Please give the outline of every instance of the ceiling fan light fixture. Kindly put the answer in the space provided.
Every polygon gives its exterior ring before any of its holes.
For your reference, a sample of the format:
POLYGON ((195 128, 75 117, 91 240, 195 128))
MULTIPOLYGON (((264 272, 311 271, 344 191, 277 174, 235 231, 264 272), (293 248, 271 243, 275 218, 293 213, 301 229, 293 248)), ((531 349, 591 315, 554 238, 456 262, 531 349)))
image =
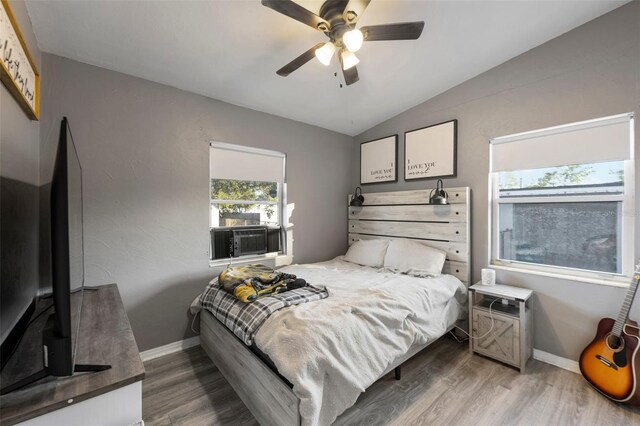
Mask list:
MULTIPOLYGON (((333 56, 337 56, 344 78, 343 82, 348 86, 360 80, 356 65, 360 60, 354 55, 362 46, 364 41, 417 40, 421 35, 425 25, 425 21, 406 22, 363 26, 356 30, 356 25, 360 25, 360 19, 372 0, 324 0, 317 14, 292 0, 261 0, 262 5, 323 33, 328 38, 330 42, 319 42, 275 72, 284 78, 312 60, 315 55, 324 66, 330 66, 333 56)), ((336 78, 338 73, 332 72, 336 78)))
POLYGON ((331 42, 327 42, 321 47, 315 50, 315 56, 323 65, 328 66, 330 63, 333 56, 335 52, 335 45, 331 42))
POLYGON ((342 66, 343 70, 347 70, 353 67, 359 63, 360 62, 359 60, 354 53, 348 50, 344 49, 341 52, 342 66))
POLYGON ((343 42, 347 49, 351 52, 357 52, 362 46, 364 39, 364 37, 361 31, 357 29, 353 29, 343 34, 343 42))

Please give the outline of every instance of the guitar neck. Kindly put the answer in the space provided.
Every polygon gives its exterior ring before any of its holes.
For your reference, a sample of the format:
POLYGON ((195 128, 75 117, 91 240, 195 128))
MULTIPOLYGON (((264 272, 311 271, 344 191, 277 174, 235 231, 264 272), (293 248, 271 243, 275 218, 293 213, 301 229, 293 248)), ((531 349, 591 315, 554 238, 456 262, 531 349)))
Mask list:
POLYGON ((623 328, 628 318, 630 309, 634 299, 636 293, 638 288, 638 283, 640 279, 640 264, 635 266, 636 267, 632 281, 629 287, 621 308, 618 316, 614 324, 612 331, 613 334, 618 337, 622 334, 623 328))

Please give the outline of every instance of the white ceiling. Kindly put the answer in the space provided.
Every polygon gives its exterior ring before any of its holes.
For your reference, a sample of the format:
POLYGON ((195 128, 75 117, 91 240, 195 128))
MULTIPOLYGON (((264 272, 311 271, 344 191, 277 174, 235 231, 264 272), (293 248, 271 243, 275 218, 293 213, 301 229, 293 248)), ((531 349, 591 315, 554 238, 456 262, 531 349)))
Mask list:
MULTIPOLYGON (((322 33, 263 6, 257 1, 140 1, 126 2, 104 1, 26 1, 40 50, 147 79, 238 105, 308 123, 349 135, 355 135, 503 62, 622 5, 627 1, 396 1, 373 0, 358 24, 365 25, 422 20, 426 22, 422 37, 416 41, 368 42, 358 53, 360 82, 340 88, 335 59, 327 68, 314 59, 285 79, 274 72, 317 43, 326 39, 322 33)), ((317 13, 322 1, 300 0, 300 4, 317 13)))

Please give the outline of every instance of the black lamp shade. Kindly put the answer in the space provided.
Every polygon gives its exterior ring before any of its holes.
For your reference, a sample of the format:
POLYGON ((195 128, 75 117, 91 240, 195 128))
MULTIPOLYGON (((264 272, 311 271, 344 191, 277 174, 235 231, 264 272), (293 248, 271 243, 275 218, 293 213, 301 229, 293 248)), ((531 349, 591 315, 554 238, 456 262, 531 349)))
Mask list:
POLYGON ((355 192, 351 199, 350 204, 350 206, 355 207, 362 207, 365 199, 362 195, 361 188, 357 187, 355 192))

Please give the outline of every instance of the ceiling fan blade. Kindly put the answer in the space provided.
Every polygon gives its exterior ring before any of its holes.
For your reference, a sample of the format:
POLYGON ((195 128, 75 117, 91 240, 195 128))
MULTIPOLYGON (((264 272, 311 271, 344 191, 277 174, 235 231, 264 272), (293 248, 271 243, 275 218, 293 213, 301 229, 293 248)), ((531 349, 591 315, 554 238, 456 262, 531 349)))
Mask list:
POLYGON ((285 77, 299 68, 305 64, 309 61, 314 58, 316 50, 324 45, 324 43, 318 43, 313 47, 305 52, 283 67, 277 71, 278 75, 285 77))
POLYGON ((343 62, 342 57, 343 56, 339 55, 338 56, 340 60, 340 67, 342 70, 346 85, 350 85, 358 81, 359 77, 356 66, 354 66, 346 70, 343 69, 343 62))
POLYGON ((305 8, 290 0, 262 0, 261 3, 265 6, 314 28, 321 31, 328 31, 330 27, 329 23, 320 17, 305 8))
POLYGON ((347 23, 352 24, 358 21, 362 14, 369 4, 371 0, 350 0, 345 9, 343 13, 343 18, 347 23))
POLYGON ((422 20, 418 22, 414 22, 390 24, 370 26, 361 27, 360 29, 364 36, 364 41, 406 40, 414 40, 419 38, 423 30, 425 24, 422 20))

